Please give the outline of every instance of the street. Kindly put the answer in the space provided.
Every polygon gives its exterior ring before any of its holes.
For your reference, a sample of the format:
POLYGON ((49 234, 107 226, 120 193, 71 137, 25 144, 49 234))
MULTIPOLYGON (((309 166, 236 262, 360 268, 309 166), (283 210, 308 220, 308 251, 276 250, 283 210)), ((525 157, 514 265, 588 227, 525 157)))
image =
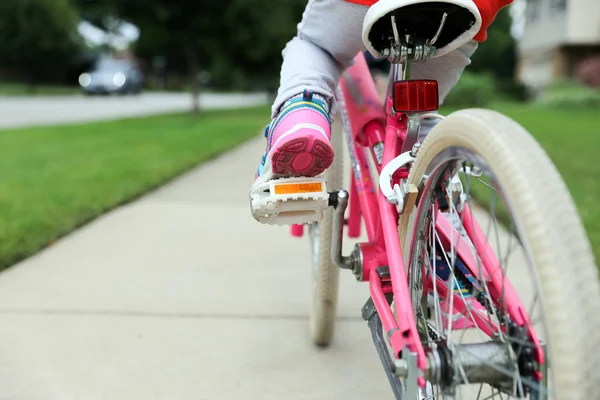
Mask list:
MULTIPOLYGON (((139 96, 86 97, 82 96, 0 97, 0 128, 7 128, 40 125, 74 123, 98 120, 114 119, 165 113, 186 111, 192 107, 191 95, 187 93, 145 93, 139 96)), ((201 96, 201 104, 203 108, 208 109, 243 107, 258 105, 267 103, 267 96, 261 93, 255 94, 228 94, 208 93, 201 96)))

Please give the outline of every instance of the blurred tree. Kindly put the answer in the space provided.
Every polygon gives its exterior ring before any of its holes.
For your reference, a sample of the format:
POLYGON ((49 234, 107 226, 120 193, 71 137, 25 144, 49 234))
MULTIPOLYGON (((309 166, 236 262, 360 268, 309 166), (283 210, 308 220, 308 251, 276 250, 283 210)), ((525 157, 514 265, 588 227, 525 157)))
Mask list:
POLYGON ((140 37, 135 45, 136 54, 147 60, 154 60, 158 56, 166 62, 166 69, 176 68, 188 73, 194 100, 194 111, 199 109, 198 95, 200 90, 200 78, 208 70, 214 83, 223 88, 245 89, 249 86, 276 86, 281 62, 281 51, 287 42, 294 34, 307 0, 288 0, 284 2, 275 2, 268 0, 210 0, 196 1, 170 0, 148 0, 143 3, 137 0, 77 0, 90 21, 104 21, 107 15, 116 15, 140 27, 140 37))
MULTIPOLYGON (((232 0, 223 19, 226 32, 227 52, 218 55, 225 59, 234 57, 238 69, 244 74, 250 74, 254 82, 259 82, 272 88, 277 88, 279 81, 279 75, 282 59, 282 51, 287 42, 296 34, 297 27, 306 4, 306 0, 288 0, 284 2, 276 2, 268 0, 232 0)), ((227 75, 220 76, 217 69, 214 73, 216 81, 227 79, 227 75)))
POLYGON ((517 42, 511 33, 511 29, 513 22, 509 7, 506 7, 498 13, 495 20, 488 30, 488 37, 486 41, 479 44, 478 49, 472 57, 472 64, 468 67, 468 71, 481 74, 493 76, 496 83, 496 90, 516 100, 524 100, 527 96, 525 87, 514 79, 517 62, 517 42))
POLYGON ((106 30, 111 28, 109 21, 110 17, 115 15, 115 2, 112 0, 73 0, 75 5, 77 5, 81 18, 96 26, 106 30))
MULTIPOLYGON (((108 36, 116 36, 120 33, 118 31, 121 26, 121 21, 116 16, 116 11, 115 2, 112 0, 72 0, 78 7, 78 11, 81 18, 91 24, 105 31, 108 36)), ((99 47, 101 50, 109 53, 113 50, 110 44, 110 40, 107 40, 107 42, 99 47)))
POLYGON ((0 67, 8 70, 18 78, 27 80, 32 88, 38 83, 46 81, 56 81, 64 79, 70 67, 82 48, 82 41, 76 29, 78 21, 77 10, 69 0, 0 0, 0 63, 0 67))
POLYGON ((488 30, 488 36, 487 40, 479 45, 477 50, 472 58, 472 65, 468 68, 474 72, 490 72, 497 78, 512 78, 514 74, 516 63, 516 40, 511 36, 512 16, 511 18, 509 7, 506 7, 499 12, 494 21, 488 30))
POLYGON ((198 78, 203 65, 209 66, 208 55, 219 50, 223 44, 220 40, 221 20, 227 8, 227 2, 215 0, 192 1, 148 0, 142 3, 136 0, 122 0, 114 3, 119 16, 137 25, 140 29, 140 38, 136 48, 138 52, 147 56, 164 56, 171 62, 175 60, 185 62, 185 69, 189 73, 193 99, 193 111, 198 112, 200 108, 199 99, 200 87, 198 78))

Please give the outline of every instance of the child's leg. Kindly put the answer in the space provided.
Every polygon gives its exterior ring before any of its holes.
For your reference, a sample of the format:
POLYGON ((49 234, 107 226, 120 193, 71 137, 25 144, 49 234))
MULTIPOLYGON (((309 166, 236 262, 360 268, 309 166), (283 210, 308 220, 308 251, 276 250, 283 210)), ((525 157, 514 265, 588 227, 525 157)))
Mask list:
MULTIPOLYGON (((368 8, 341 0, 310 0, 298 28, 298 34, 287 45, 283 52, 284 59, 281 72, 281 82, 277 98, 272 108, 273 120, 265 133, 267 148, 257 172, 258 182, 285 176, 316 176, 330 166, 334 155, 330 142, 330 129, 329 110, 332 104, 336 87, 341 73, 359 51, 364 49, 361 36, 363 20, 368 8)), ((437 79, 440 85, 440 96, 441 102, 457 81, 465 67, 470 63, 470 57, 476 48, 476 42, 471 42, 460 48, 439 58, 414 66, 413 78, 437 79)), ((424 126, 423 134, 429 130, 424 126)))
POLYGON ((413 64, 411 78, 416 79, 434 79, 438 81, 440 100, 441 105, 445 98, 452 88, 455 86, 464 70, 471 62, 470 58, 477 48, 477 42, 471 41, 461 47, 438 58, 431 59, 424 63, 419 63, 413 64))
POLYGON ((298 26, 298 33, 287 45, 283 52, 283 63, 281 71, 281 80, 277 98, 273 105, 273 118, 277 114, 281 106, 290 98, 301 93, 306 89, 318 94, 330 106, 341 73, 364 47, 362 40, 362 25, 368 7, 363 6, 341 0, 310 0, 304 12, 302 20, 298 26))
POLYGON ((341 72, 363 48, 361 34, 363 21, 368 8, 341 0, 310 0, 306 8, 296 36, 287 45, 283 52, 283 61, 280 87, 272 111, 273 120, 266 130, 267 148, 259 167, 254 187, 273 178, 292 176, 316 176, 330 166, 334 155, 330 142, 330 122, 329 113, 341 72))
MULTIPOLYGON (((470 59, 477 48, 477 42, 471 41, 461 47, 438 58, 431 59, 424 63, 413 64, 411 78, 416 79, 433 79, 438 81, 440 103, 441 105, 450 91, 457 83, 464 70, 471 63, 470 59)), ((427 134, 439 121, 438 119, 427 119, 422 122, 419 138, 421 142, 427 134)))

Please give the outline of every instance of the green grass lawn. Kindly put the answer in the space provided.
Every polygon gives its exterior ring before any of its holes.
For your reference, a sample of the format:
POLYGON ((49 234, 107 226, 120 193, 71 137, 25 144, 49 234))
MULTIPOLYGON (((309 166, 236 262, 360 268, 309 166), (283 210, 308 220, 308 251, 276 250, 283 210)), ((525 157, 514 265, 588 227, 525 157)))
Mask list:
MULTIPOLYGON (((249 109, 205 112, 201 117, 185 114, 66 126, 44 127, 0 131, 0 269, 23 259, 113 207, 131 200, 186 170, 253 136, 264 127, 269 115, 267 106, 249 109)), ((575 200, 598 259, 600 259, 600 208, 595 206, 600 194, 600 165, 595 162, 600 155, 600 115, 590 110, 551 110, 518 104, 501 104, 493 107, 524 125, 544 147, 561 173, 575 200)))
MULTIPOLYGON (((509 116, 525 127, 536 139, 546 151, 558 169, 570 191, 583 221, 594 251, 597 260, 600 260, 600 207, 597 207, 600 196, 600 163, 596 161, 600 158, 600 113, 596 110, 570 110, 550 109, 524 104, 500 104, 490 107, 509 116)), ((445 114, 450 110, 444 110, 445 114)))
POLYGON ((237 110, 219 111, 207 111, 200 117, 187 114, 162 116, 66 126, 44 127, 0 131, 0 269, 31 255, 60 237, 117 205, 127 202, 182 172, 257 134, 268 123, 269 111, 267 106, 237 110))

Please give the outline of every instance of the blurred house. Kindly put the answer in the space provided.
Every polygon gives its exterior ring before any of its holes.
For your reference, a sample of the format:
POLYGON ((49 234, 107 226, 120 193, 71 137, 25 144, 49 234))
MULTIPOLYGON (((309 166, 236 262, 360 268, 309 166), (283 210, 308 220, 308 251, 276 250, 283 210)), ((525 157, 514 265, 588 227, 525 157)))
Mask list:
POLYGON ((535 94, 540 92, 551 82, 567 78, 574 78, 586 83, 591 84, 589 78, 583 79, 577 76, 583 65, 590 65, 589 60, 598 57, 600 53, 600 0, 527 0, 524 29, 518 45, 519 55, 517 70, 517 78, 535 94))

